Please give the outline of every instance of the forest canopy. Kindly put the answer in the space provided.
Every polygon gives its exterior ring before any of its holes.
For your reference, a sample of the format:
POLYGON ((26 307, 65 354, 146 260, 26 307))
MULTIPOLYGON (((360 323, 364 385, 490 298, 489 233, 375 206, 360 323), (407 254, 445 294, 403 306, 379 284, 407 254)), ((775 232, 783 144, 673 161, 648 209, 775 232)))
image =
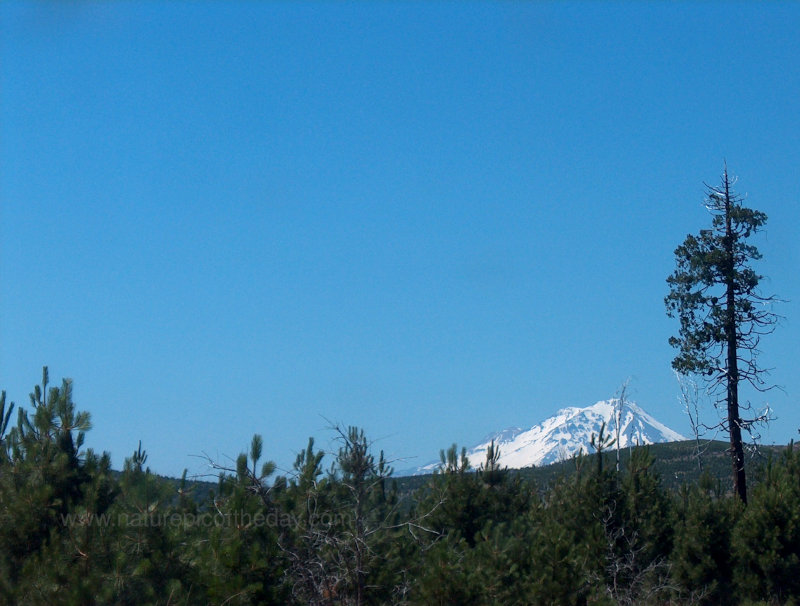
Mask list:
POLYGON ((15 425, 11 423, 14 406, 2 394, 0 413, 0 602, 11 604, 425 604, 711 604, 788 603, 800 597, 800 455, 793 445, 763 465, 747 506, 709 474, 676 490, 664 487, 647 446, 628 452, 623 470, 595 464, 582 454, 572 459, 570 470, 543 486, 497 466, 498 451, 491 449, 487 460, 474 470, 455 445, 441 453, 441 466, 414 491, 401 494, 389 463, 358 427, 335 427, 339 447, 336 453, 323 453, 311 438, 289 474, 276 476, 274 464, 263 460, 263 440, 257 435, 229 469, 211 460, 218 478, 214 489, 203 491, 196 482, 158 477, 147 466, 147 454, 140 442, 119 472, 112 471, 109 454, 82 448, 91 417, 72 401, 72 381, 49 387, 47 370, 31 395, 31 409, 19 408, 15 425))

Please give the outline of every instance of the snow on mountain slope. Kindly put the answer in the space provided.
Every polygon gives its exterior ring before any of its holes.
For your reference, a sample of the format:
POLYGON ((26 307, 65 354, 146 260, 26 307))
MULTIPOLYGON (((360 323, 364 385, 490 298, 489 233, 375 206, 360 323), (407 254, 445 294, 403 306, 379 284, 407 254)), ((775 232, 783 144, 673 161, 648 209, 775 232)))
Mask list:
MULTIPOLYGON (((598 402, 586 408, 571 407, 560 410, 553 416, 528 429, 511 428, 489 435, 481 443, 467 450, 472 467, 476 468, 485 461, 487 449, 493 440, 500 453, 500 465, 509 468, 519 468, 545 465, 569 458, 581 449, 587 454, 595 451, 590 445, 592 434, 598 434, 604 421, 606 435, 616 438, 617 419, 619 419, 620 437, 618 447, 623 448, 631 446, 683 440, 687 439, 658 421, 634 403, 626 400, 621 411, 617 411, 617 399, 598 402)), ((416 469, 416 474, 430 473, 438 467, 439 463, 435 462, 416 469)))

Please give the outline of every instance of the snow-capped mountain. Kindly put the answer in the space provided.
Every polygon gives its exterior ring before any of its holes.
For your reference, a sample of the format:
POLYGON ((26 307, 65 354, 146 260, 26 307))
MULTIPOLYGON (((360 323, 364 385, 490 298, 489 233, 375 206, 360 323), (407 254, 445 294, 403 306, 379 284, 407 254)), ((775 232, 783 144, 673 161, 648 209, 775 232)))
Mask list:
MULTIPOLYGON (((598 402, 586 408, 570 407, 558 411, 555 415, 528 429, 514 427, 487 436, 481 443, 467 450, 472 467, 476 468, 485 461, 488 448, 492 441, 500 451, 500 465, 509 468, 519 468, 545 465, 567 459, 582 449, 587 454, 595 451, 590 445, 592 434, 598 434, 604 421, 606 434, 616 439, 618 419, 620 428, 619 443, 613 447, 625 448, 629 446, 686 440, 686 438, 658 421, 634 403, 626 400, 619 411, 616 398, 598 402)), ((432 473, 439 465, 438 461, 417 468, 416 474, 432 473)))

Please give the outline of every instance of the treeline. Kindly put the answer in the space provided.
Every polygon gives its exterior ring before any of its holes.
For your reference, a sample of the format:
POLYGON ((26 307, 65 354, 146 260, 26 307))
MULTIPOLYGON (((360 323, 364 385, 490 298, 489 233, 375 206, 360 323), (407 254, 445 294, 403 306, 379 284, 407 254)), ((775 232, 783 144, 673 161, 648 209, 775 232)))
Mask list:
POLYGON ((603 464, 603 457, 574 458, 575 471, 552 482, 545 490, 498 467, 496 451, 475 471, 455 446, 442 453, 442 467, 409 499, 400 500, 390 466, 357 428, 338 428, 339 451, 327 457, 310 439, 289 475, 275 477, 273 463, 262 463, 262 440, 258 435, 229 470, 218 465, 219 485, 204 499, 197 498, 185 475, 178 488, 149 471, 141 446, 126 459, 122 473, 112 472, 108 455, 81 449, 91 418, 74 405, 70 380, 49 388, 47 374, 31 395, 31 408, 12 416, 14 406, 0 399, 0 603, 29 605, 154 604, 470 605, 564 604, 790 604, 800 596, 800 455, 792 446, 766 464, 746 506, 707 477, 676 491, 663 488, 647 447, 633 450, 623 472, 603 464))

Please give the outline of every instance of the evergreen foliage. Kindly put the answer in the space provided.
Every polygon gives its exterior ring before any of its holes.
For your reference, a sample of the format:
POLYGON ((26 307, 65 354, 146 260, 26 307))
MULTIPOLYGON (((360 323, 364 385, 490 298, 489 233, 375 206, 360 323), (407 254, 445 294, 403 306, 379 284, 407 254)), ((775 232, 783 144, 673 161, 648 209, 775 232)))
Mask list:
MULTIPOLYGON (((326 472, 325 454, 310 438, 288 477, 274 476, 274 464, 263 461, 264 440, 258 434, 230 468, 213 463, 219 473, 217 489, 195 496, 193 481, 161 479, 147 467, 147 455, 140 442, 118 474, 111 471, 109 455, 81 449, 91 417, 74 406, 70 381, 49 389, 47 373, 32 394, 32 410, 17 411, 17 424, 9 428, 12 405, 0 396, 0 603, 28 605, 181 604, 449 605, 598 604, 788 604, 800 598, 800 455, 792 445, 762 468, 746 508, 708 475, 677 490, 665 487, 649 447, 632 449, 620 458, 620 471, 596 455, 576 455, 546 486, 501 468, 494 444, 477 470, 471 470, 464 451, 454 446, 441 453, 441 467, 403 503, 384 454, 374 452, 362 429, 334 427, 340 443, 326 472)), ((594 440, 600 452, 614 446, 603 430, 594 440)))

